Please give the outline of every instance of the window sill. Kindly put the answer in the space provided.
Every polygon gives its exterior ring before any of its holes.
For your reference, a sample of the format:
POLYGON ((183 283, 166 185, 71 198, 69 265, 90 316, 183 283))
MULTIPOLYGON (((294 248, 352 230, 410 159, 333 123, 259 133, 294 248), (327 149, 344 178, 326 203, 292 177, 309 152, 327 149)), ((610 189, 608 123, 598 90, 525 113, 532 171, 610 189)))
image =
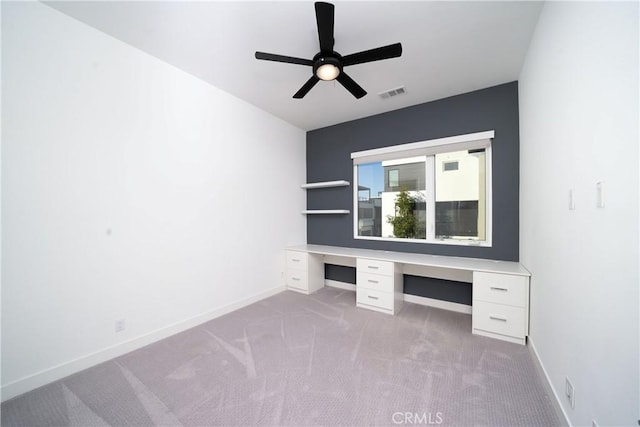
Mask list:
POLYGON ((370 236, 359 236, 354 236, 355 240, 363 240, 398 243, 409 243, 432 244, 437 245, 458 246, 481 247, 492 247, 492 243, 488 241, 466 240, 460 240, 448 239, 442 240, 438 239, 436 240, 416 239, 390 238, 370 236))

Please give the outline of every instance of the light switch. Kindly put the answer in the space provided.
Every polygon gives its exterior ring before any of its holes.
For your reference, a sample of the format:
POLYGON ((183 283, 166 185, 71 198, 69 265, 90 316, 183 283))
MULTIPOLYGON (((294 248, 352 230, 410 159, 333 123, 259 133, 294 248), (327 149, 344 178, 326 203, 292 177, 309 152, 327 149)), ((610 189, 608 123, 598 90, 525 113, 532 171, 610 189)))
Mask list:
POLYGON ((574 191, 575 190, 571 189, 569 191, 569 209, 571 210, 575 210, 575 198, 574 191))
POLYGON ((600 208, 604 208, 605 206, 605 195, 604 182, 601 181, 596 183, 596 189, 597 207, 600 208))

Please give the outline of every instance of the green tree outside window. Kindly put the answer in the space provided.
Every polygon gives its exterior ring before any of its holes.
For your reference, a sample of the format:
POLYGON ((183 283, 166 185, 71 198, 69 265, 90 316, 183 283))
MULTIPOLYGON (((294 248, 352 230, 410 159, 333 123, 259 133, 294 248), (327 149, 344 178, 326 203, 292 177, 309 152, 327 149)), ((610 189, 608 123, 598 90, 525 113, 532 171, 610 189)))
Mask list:
POLYGON ((413 238, 416 236, 417 228, 417 220, 414 215, 415 203, 415 199, 405 190, 401 190, 397 196, 395 201, 396 209, 395 216, 387 215, 387 222, 393 225, 393 233, 395 237, 402 238, 413 238))

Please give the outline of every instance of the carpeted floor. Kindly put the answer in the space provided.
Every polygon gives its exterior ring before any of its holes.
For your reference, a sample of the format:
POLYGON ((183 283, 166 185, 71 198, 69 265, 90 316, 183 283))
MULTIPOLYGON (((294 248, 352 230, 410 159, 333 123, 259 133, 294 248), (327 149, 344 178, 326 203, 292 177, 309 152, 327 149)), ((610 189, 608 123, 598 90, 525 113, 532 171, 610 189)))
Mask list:
POLYGON ((306 296, 287 291, 177 335, 43 387, 2 404, 2 426, 72 425, 76 426, 125 425, 147 426, 278 425, 426 425, 554 426, 562 424, 552 397, 548 394, 528 347, 471 335, 471 316, 407 303, 397 317, 355 308, 355 292, 324 288, 313 295, 306 296))

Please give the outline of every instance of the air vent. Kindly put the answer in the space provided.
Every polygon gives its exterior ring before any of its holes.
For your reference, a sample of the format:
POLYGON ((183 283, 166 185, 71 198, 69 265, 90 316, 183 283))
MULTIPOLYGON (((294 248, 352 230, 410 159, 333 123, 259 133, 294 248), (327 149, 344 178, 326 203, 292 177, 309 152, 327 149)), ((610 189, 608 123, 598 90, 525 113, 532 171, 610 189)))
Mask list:
POLYGON ((406 88, 403 86, 397 88, 382 92, 378 93, 378 94, 381 98, 385 99, 397 96, 397 95, 401 95, 406 93, 406 88))

